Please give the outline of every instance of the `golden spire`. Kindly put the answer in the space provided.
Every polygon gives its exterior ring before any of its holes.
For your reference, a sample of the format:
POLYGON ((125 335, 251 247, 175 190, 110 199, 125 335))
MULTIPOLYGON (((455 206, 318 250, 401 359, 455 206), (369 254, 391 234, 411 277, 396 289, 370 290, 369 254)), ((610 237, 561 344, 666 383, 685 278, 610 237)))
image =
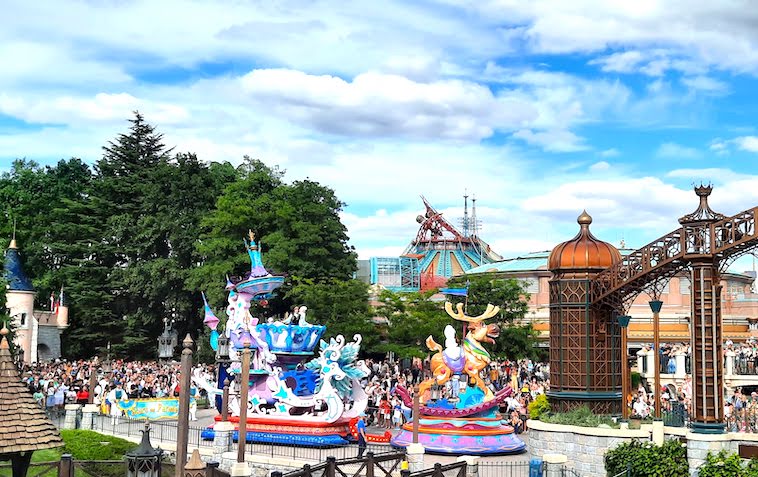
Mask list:
POLYGON ((17 249, 16 236, 16 218, 14 218, 13 223, 13 227, 12 238, 10 244, 8 248, 11 249, 17 249))

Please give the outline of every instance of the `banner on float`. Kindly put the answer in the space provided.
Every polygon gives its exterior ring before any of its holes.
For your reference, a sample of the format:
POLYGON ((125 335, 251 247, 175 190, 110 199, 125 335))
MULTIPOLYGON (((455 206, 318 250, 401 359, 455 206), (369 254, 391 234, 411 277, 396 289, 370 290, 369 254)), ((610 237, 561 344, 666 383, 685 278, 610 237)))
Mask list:
MULTIPOLYGON (((141 399, 123 400, 118 402, 119 407, 127 418, 143 420, 177 419, 179 408, 179 398, 154 398, 152 399, 141 399)), ((190 405, 195 404, 195 398, 191 398, 190 405)))

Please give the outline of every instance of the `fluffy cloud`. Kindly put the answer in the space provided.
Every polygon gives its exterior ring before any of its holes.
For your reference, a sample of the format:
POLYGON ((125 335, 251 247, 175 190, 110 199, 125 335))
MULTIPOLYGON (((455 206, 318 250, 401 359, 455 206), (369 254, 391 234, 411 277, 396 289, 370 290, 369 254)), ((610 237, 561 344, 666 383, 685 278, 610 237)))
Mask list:
POLYGON ((620 154, 619 150, 615 148, 611 148, 602 151, 599 153, 601 157, 610 158, 619 156, 620 154))
POLYGON ((734 139, 733 141, 739 149, 750 152, 758 152, 758 136, 742 136, 734 139))
POLYGON ((584 139, 567 130, 555 130, 536 132, 525 129, 514 132, 514 137, 523 140, 529 144, 538 146, 549 152, 575 152, 589 149, 584 143, 584 139))
POLYGON ((604 161, 600 161, 600 162, 595 163, 590 166, 589 169, 590 172, 599 172, 606 171, 610 169, 610 165, 608 162, 604 161))
POLYGON ((542 1, 498 0, 483 1, 461 0, 452 2, 478 12, 491 23, 504 22, 519 30, 527 40, 527 48, 534 52, 551 54, 600 52, 619 47, 627 47, 628 51, 612 55, 599 64, 608 71, 629 72, 639 70, 648 75, 659 75, 670 68, 690 74, 703 72, 712 67, 738 72, 758 73, 758 30, 750 1, 719 2, 674 0, 666 2, 654 0, 634 3, 624 2, 599 2, 591 0, 579 0, 570 2, 546 0, 542 1), (662 46, 652 52, 642 52, 652 45, 662 46))
POLYGON ((351 83, 333 76, 313 76, 298 71, 277 69, 273 70, 254 70, 241 78, 242 90, 268 109, 296 122, 306 124, 320 132, 351 136, 393 136, 477 141, 492 135, 495 129, 510 130, 522 124, 532 122, 538 115, 529 102, 507 97, 496 97, 486 86, 459 80, 447 80, 428 83, 418 83, 401 76, 376 73, 366 73, 356 76, 351 83))
POLYGON ((4 114, 18 118, 30 123, 43 123, 75 124, 84 121, 117 121, 121 122, 136 110, 140 110, 150 116, 152 121, 160 123, 171 124, 188 119, 188 113, 184 108, 174 105, 143 100, 126 93, 112 94, 100 93, 91 98, 81 98, 69 96, 62 96, 44 99, 40 98, 32 101, 6 94, 0 94, 0 111, 4 114))
POLYGON ((667 142, 660 145, 656 152, 656 156, 661 158, 682 159, 695 159, 700 157, 703 155, 699 150, 672 142, 667 142))

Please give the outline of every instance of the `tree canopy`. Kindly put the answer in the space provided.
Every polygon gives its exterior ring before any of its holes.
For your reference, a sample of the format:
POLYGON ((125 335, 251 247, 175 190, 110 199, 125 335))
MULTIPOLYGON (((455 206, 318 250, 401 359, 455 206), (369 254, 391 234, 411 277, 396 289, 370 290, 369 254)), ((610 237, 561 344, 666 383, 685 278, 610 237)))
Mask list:
POLYGON ((484 312, 489 303, 500 307, 500 311, 497 317, 492 319, 500 325, 501 331, 500 335, 491 349, 495 354, 511 359, 536 358, 539 354, 535 346, 537 342, 537 333, 530 323, 524 324, 520 323, 528 311, 528 293, 523 283, 516 279, 510 278, 499 278, 492 274, 477 274, 455 277, 449 281, 448 286, 452 288, 462 287, 468 287, 468 297, 448 296, 449 300, 456 303, 465 301, 469 315, 474 316, 484 312))
MULTIPOLYGON (((308 179, 284 182, 284 171, 247 156, 237 168, 230 163, 208 163, 189 152, 176 153, 164 143, 163 136, 137 112, 126 130, 103 147, 103 156, 91 167, 79 158, 62 160, 52 167, 21 159, 14 162, 10 170, 0 175, 0 201, 4 208, 0 217, 0 234, 10 238, 14 217, 25 269, 37 291, 37 305, 44 305, 51 292, 64 289, 70 311, 70 326, 64 335, 64 350, 69 357, 86 357, 103 350, 110 341, 115 354, 133 358, 154 357, 156 339, 163 326, 163 319, 175 315, 179 332, 197 335, 202 327, 202 300, 199 291, 206 291, 211 304, 223 308, 225 275, 239 275, 250 265, 241 240, 251 228, 259 236, 267 269, 288 275, 287 285, 265 313, 278 313, 292 306, 292 299, 311 301, 317 310, 321 287, 329 286, 364 299, 366 293, 349 280, 356 269, 356 255, 347 242, 347 233, 338 216, 343 206, 332 190, 308 179)), ((349 311, 350 319, 365 320, 369 315, 365 299, 361 310, 349 311)), ((340 321, 330 317, 336 327, 340 321)))

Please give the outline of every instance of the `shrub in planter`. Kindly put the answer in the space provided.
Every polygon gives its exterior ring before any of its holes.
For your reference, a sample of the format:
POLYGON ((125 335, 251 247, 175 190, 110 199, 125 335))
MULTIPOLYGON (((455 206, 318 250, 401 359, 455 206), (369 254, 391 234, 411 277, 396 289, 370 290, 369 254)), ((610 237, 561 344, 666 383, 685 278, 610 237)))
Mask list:
POLYGON ((612 428, 619 426, 614 422, 610 416, 604 415, 596 415, 586 406, 582 406, 568 412, 562 413, 546 413, 541 415, 540 420, 551 423, 556 424, 570 425, 584 427, 597 427, 601 425, 605 425, 612 428))
POLYGON ((64 443, 63 453, 70 453, 75 460, 121 460, 127 452, 137 447, 137 444, 126 440, 88 430, 61 430, 60 433, 64 443))
POLYGON ((641 442, 635 439, 628 443, 623 444, 605 453, 605 466, 607 475, 614 476, 625 471, 629 468, 631 472, 629 477, 688 477, 689 473, 686 450, 686 445, 676 440, 668 440, 661 446, 657 446, 648 441, 641 442))
POLYGON ((752 459, 745 464, 736 452, 730 454, 723 450, 716 454, 709 453, 704 464, 699 467, 698 472, 698 477, 758 477, 758 460, 752 459))
POLYGON ((639 372, 631 372, 630 379, 631 377, 631 389, 636 391, 641 381, 641 376, 639 372))
POLYGON ((536 420, 541 419, 541 416, 550 412, 551 411, 551 407, 547 397, 545 394, 539 394, 528 406, 528 411, 530 419, 534 419, 536 420))

